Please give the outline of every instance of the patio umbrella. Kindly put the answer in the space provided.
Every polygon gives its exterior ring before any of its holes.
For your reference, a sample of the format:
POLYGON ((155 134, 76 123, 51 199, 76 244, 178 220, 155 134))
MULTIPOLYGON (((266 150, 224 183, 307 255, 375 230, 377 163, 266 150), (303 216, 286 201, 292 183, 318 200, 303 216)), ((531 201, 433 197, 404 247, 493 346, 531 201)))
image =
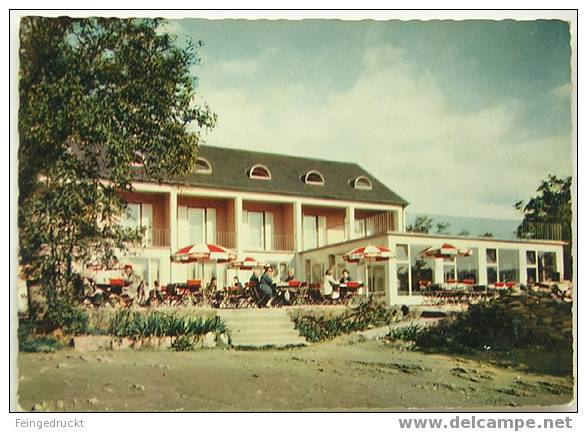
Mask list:
POLYGON ((444 243, 441 247, 429 247, 421 251, 419 255, 424 257, 441 258, 450 258, 454 257, 459 256, 463 257, 472 255, 472 250, 467 248, 462 248, 460 249, 448 243, 444 243))
MULTIPOLYGON (((347 262, 352 263, 359 263, 368 264, 371 269, 371 273, 373 273, 372 267, 374 262, 386 261, 393 257, 392 253, 387 247, 369 245, 367 246, 359 247, 352 250, 343 255, 343 259, 347 262)), ((369 283, 367 283, 367 297, 368 295, 368 287, 369 283)), ((368 282, 370 279, 368 273, 368 282)))
POLYGON ((204 262, 228 263, 234 261, 236 258, 236 254, 232 251, 221 246, 209 243, 200 243, 184 247, 173 254, 170 258, 172 262, 181 263, 186 263, 202 262, 202 275, 204 272, 204 262))
POLYGON ((171 255, 171 261, 181 263, 204 262, 211 262, 224 263, 234 261, 236 258, 236 254, 228 249, 214 244, 206 243, 201 243, 188 246, 183 248, 171 255))
POLYGON ((255 259, 251 257, 245 257, 244 259, 240 260, 234 261, 231 263, 231 267, 234 268, 242 270, 252 270, 253 268, 260 267, 263 265, 255 259))

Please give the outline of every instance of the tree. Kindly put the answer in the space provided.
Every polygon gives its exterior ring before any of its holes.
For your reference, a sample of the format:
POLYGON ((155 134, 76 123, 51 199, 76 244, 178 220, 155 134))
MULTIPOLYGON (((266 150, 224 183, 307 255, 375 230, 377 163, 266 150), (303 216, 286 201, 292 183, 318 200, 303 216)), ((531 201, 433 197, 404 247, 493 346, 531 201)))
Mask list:
POLYGON ((565 270, 564 278, 571 280, 573 275, 572 244, 572 210, 571 193, 572 177, 568 177, 560 178, 554 175, 548 175, 547 179, 541 181, 539 186, 536 191, 538 193, 527 202, 521 201, 515 202, 514 207, 523 213, 524 217, 522 223, 518 228, 517 232, 520 237, 526 237, 535 238, 534 234, 525 228, 530 224, 537 223, 551 223, 560 224, 561 227, 560 234, 561 239, 569 243, 563 247, 563 254, 565 270))
POLYGON ((118 192, 132 189, 132 180, 137 174, 155 180, 184 174, 194 168, 202 132, 214 126, 216 118, 206 105, 196 102, 196 82, 189 69, 200 61, 197 52, 200 45, 188 41, 180 47, 175 38, 161 30, 164 21, 157 19, 67 18, 24 17, 20 22, 19 131, 19 256, 27 277, 38 279, 49 296, 67 292, 74 276, 72 264, 81 261, 111 259, 113 248, 124 248, 140 240, 141 231, 121 228, 120 221, 127 207, 118 192), (139 174, 133 163, 140 164, 139 174))
POLYGON ((435 225, 436 230, 436 234, 448 234, 448 229, 450 226, 450 222, 439 222, 435 223, 433 218, 426 216, 417 216, 413 224, 406 227, 407 232, 424 233, 428 234, 432 229, 435 225))

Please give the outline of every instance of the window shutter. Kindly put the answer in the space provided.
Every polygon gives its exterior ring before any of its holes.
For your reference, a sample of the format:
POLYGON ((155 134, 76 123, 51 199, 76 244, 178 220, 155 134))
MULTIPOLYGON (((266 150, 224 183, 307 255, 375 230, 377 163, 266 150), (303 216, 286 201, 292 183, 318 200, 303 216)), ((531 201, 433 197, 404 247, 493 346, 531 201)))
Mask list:
POLYGON ((153 228, 152 224, 153 212, 153 208, 152 204, 142 204, 141 221, 141 226, 146 228, 144 239, 144 243, 148 246, 152 245, 152 240, 153 228))
POLYGON ((177 244, 179 248, 181 248, 189 245, 190 239, 189 229, 188 225, 187 216, 187 206, 178 206, 177 213, 177 244))
POLYGON ((273 250, 273 246, 274 224, 274 217, 273 213, 265 212, 265 250, 273 250))
POLYGON ((326 245, 326 217, 324 216, 318 216, 318 247, 320 247, 326 245))
POLYGON ((206 242, 215 244, 218 243, 216 233, 216 208, 206 208, 206 242))

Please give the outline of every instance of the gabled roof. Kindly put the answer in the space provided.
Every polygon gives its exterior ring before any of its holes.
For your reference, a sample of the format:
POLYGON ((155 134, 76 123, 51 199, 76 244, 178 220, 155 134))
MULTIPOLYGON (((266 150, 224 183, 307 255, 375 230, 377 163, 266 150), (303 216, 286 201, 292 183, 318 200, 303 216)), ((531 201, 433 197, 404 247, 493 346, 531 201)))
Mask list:
POLYGON ((194 173, 170 180, 169 183, 201 187, 205 187, 262 193, 282 194, 315 198, 357 201, 400 205, 404 206, 409 203, 390 189, 357 164, 300 157, 269 153, 201 145, 197 155, 206 159, 212 166, 212 174, 194 173), (267 167, 271 173, 271 180, 249 179, 249 168, 259 164, 267 167), (324 176, 325 182, 323 186, 307 184, 303 181, 304 175, 314 169, 324 176), (355 189, 352 185, 352 181, 359 176, 364 176, 372 181, 372 190, 355 189))

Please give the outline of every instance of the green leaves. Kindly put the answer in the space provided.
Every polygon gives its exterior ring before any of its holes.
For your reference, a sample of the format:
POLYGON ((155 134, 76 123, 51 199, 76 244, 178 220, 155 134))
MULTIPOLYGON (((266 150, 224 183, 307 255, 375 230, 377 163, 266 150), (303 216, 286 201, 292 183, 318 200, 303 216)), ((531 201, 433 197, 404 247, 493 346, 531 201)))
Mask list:
POLYGON ((216 117, 205 104, 196 103, 196 81, 189 69, 199 62, 196 43, 177 45, 174 37, 161 31, 162 19, 73 18, 23 17, 20 28, 19 133, 19 207, 20 259, 29 277, 38 278, 51 290, 66 291, 71 283, 73 263, 91 258, 107 261, 112 258, 114 248, 124 249, 140 241, 141 232, 121 229, 118 223, 125 210, 125 204, 118 195, 118 191, 131 189, 133 180, 139 174, 142 179, 159 181, 191 171, 195 165, 201 134, 215 125, 216 117), (142 169, 131 166, 132 162, 143 163, 142 169))
POLYGON ((218 317, 199 317, 179 316, 175 314, 166 314, 158 312, 143 313, 129 310, 118 310, 110 322, 109 329, 109 333, 117 337, 160 337, 167 336, 176 337, 184 335, 195 336, 200 336, 210 332, 222 333, 226 331, 225 323, 218 317))

